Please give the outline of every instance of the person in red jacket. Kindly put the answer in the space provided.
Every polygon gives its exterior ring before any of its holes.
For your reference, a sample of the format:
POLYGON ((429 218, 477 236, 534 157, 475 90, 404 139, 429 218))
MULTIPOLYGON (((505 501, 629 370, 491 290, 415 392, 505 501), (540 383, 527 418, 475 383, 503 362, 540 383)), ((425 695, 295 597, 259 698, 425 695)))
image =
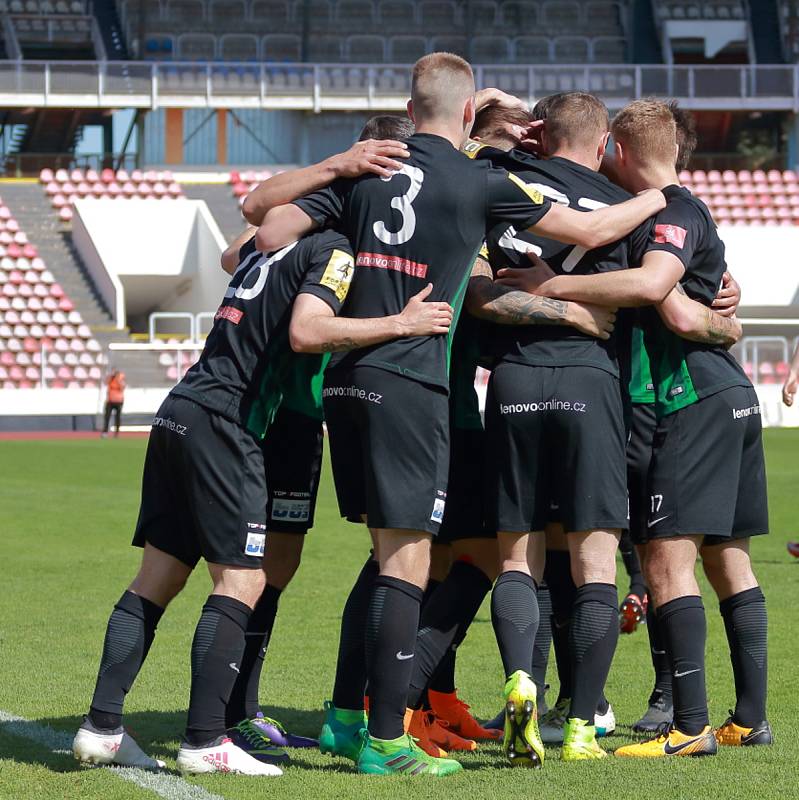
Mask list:
POLYGON ((108 436, 109 429, 109 425, 112 413, 115 415, 115 439, 119 434, 122 407, 124 400, 124 393, 126 386, 125 376, 123 372, 116 369, 112 371, 107 380, 107 392, 104 413, 104 424, 103 431, 101 435, 104 438, 108 436))

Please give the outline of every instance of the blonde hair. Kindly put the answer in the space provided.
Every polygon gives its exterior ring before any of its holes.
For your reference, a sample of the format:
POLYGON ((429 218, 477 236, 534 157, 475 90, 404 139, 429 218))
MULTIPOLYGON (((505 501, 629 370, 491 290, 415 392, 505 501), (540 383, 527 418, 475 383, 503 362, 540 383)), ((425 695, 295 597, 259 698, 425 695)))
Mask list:
POLYGON ((674 164, 677 139, 677 129, 673 113, 668 103, 654 98, 648 98, 631 102, 620 111, 614 119, 611 128, 613 138, 632 153, 638 160, 646 162, 657 162, 674 164))
POLYGON ((546 134, 551 146, 550 150, 565 146, 580 147, 596 144, 597 139, 609 131, 609 116, 607 108, 602 101, 592 94, 580 92, 570 92, 554 97, 549 103, 546 109, 546 134))
POLYGON ((474 77, 470 65, 462 57, 446 52, 434 52, 419 59, 413 67, 411 96, 416 122, 434 119, 445 119, 462 114, 464 105, 475 92, 474 77))

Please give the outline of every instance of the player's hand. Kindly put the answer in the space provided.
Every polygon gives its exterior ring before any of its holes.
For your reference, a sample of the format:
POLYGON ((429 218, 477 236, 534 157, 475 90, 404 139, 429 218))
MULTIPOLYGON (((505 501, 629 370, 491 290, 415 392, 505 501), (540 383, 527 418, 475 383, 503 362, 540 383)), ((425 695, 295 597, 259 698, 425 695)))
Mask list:
POLYGON ((488 106, 497 106, 503 108, 512 109, 519 108, 528 109, 527 103, 521 99, 496 88, 486 88, 476 92, 475 97, 475 102, 476 112, 488 106))
POLYGON ((609 339, 615 327, 617 309, 569 301, 566 320, 569 325, 588 335, 605 340, 609 339))
POLYGON ((528 252, 527 255, 531 262, 531 268, 502 268, 497 273, 496 283, 533 294, 546 295, 546 283, 557 275, 545 262, 532 252, 528 252))
POLYGON ((402 168, 402 164, 395 159, 409 158, 409 154, 406 143, 393 140, 365 140, 354 144, 350 149, 332 158, 332 166, 338 178, 354 178, 371 172, 382 177, 389 177, 402 168))
POLYGON ((799 376, 795 373, 791 372, 788 377, 782 389, 782 398, 785 405, 789 407, 793 405, 796 394, 799 387, 799 376))
POLYGON ((667 203, 666 199, 662 192, 657 189, 652 188, 639 191, 637 197, 646 197, 651 204, 652 209, 651 214, 654 214, 666 207, 667 203))
POLYGON ((534 120, 525 128, 520 128, 519 137, 519 147, 540 157, 546 156, 543 144, 542 134, 545 122, 544 120, 534 120))
POLYGON ((401 336, 424 336, 448 333, 453 319, 453 309, 448 303, 437 301, 426 302, 426 298, 432 293, 433 283, 428 283, 422 290, 411 298, 403 310, 398 316, 401 336))
POLYGON ((739 285, 735 280, 729 271, 725 271, 723 275, 721 287, 712 304, 712 308, 721 316, 730 317, 734 316, 741 299, 741 290, 739 285))

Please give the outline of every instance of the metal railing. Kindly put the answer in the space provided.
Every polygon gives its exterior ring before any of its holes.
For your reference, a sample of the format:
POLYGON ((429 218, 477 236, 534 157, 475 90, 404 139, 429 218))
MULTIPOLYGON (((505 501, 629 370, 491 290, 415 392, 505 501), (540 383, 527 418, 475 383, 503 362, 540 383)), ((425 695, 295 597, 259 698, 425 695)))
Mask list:
MULTIPOLYGON (((280 108, 314 110, 403 109, 410 91, 410 65, 370 64, 304 64, 185 62, 0 61, 0 104, 6 107, 134 107, 151 109, 162 107, 280 108)), ((595 92, 614 108, 636 98, 649 95, 675 97, 687 108, 780 110, 799 112, 799 65, 643 65, 551 64, 519 65, 495 64, 474 67, 478 86, 496 86, 529 100, 557 91, 580 90, 595 92)))

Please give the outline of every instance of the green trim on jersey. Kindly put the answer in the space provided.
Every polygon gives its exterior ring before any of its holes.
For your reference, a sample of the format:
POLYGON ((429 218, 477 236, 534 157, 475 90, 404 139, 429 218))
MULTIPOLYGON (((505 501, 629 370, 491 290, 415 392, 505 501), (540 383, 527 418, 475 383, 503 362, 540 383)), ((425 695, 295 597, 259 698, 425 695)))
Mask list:
POLYGON ((677 335, 666 329, 662 322, 658 321, 651 331, 647 331, 647 341, 652 344, 647 348, 653 360, 655 381, 655 402, 658 417, 665 416, 697 402, 700 398, 695 388, 686 359, 686 341, 677 335))
POLYGON ((283 398, 281 387, 282 383, 282 376, 286 371, 289 358, 288 354, 292 353, 289 343, 288 332, 288 326, 286 325, 275 331, 268 341, 266 349, 262 357, 266 365, 258 387, 258 391, 247 416, 246 425, 247 430, 260 438, 264 437, 268 428, 272 423, 283 398))
POLYGON ((447 375, 449 375, 453 340, 462 309, 469 280, 470 280, 473 266, 484 244, 481 244, 474 252, 469 262, 470 266, 468 270, 464 275, 460 284, 457 289, 452 303, 453 311, 454 311, 452 324, 447 334, 447 344, 446 357, 447 375))
POLYGON ((289 409, 319 421, 323 421, 322 395, 324 372, 330 359, 330 353, 318 354, 299 354, 293 353, 283 385, 283 406, 289 409))
POLYGON ((631 370, 629 384, 629 394, 631 402, 638 404, 644 403, 653 404, 656 400, 656 393, 651 368, 649 354, 646 348, 644 333, 640 327, 633 325, 631 340, 631 370))

